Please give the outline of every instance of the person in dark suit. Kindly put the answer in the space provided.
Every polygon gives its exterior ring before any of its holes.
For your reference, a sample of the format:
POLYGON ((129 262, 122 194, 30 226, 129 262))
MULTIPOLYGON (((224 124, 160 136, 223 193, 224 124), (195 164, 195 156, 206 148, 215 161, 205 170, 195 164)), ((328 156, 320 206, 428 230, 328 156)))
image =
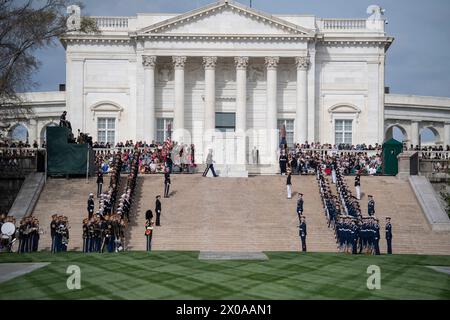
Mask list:
POLYGON ((51 248, 51 252, 54 253, 56 252, 56 236, 57 222, 57 218, 58 218, 57 214, 53 214, 52 216, 52 220, 50 224, 50 231, 52 242, 51 248))
POLYGON ((157 194, 155 203, 156 221, 156 226, 160 226, 160 222, 161 208, 160 195, 158 195, 157 194))
POLYGON ((380 233, 379 220, 377 219, 375 219, 374 228, 375 234, 374 241, 374 245, 375 255, 380 255, 379 243, 380 239, 380 233))
POLYGON ((171 183, 170 176, 169 168, 167 168, 165 174, 165 178, 164 183, 165 187, 164 192, 164 197, 167 198, 169 197, 169 191, 171 183))
POLYGON ((385 229, 386 233, 387 251, 388 254, 392 254, 392 230, 391 219, 390 217, 386 217, 386 224, 385 229))
POLYGON ((307 252, 306 245, 307 227, 304 216, 301 216, 301 221, 299 227, 299 235, 301 239, 302 252, 307 252))
POLYGON ((150 209, 146 211, 145 215, 145 219, 148 220, 152 220, 153 218, 153 214, 151 210, 150 209))
POLYGON ((303 194, 301 193, 299 193, 299 196, 297 202, 297 209, 296 209, 298 216, 300 222, 301 220, 301 216, 303 212, 303 203, 304 205, 303 194))

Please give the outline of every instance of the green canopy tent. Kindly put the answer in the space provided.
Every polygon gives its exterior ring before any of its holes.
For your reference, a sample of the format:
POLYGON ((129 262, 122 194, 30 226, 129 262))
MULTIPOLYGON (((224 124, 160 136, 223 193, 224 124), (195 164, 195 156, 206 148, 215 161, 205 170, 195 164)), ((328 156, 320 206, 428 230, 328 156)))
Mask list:
POLYGON ((398 161, 397 156, 402 152, 403 148, 403 144, 395 139, 389 139, 383 143, 382 147, 383 151, 382 150, 383 158, 383 174, 388 175, 396 175, 398 172, 398 161))

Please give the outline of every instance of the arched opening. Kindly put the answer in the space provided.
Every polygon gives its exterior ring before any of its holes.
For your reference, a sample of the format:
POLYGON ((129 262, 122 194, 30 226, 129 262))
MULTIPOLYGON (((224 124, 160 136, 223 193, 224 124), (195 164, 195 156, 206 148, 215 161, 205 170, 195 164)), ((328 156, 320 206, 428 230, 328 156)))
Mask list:
POLYGON ((406 131, 401 125, 395 124, 390 126, 389 126, 385 134, 386 139, 384 140, 394 139, 402 143, 408 140, 407 132, 406 131))
POLYGON ((438 142, 440 141, 440 136, 438 131, 433 127, 426 127, 421 130, 420 131, 420 141, 422 146, 427 146, 434 145, 438 142))
POLYGON ((42 128, 40 135, 40 140, 41 144, 45 142, 46 140, 46 132, 48 127, 53 127, 58 126, 58 124, 54 122, 51 122, 47 124, 42 128))
POLYGON ((20 123, 18 123, 11 128, 9 132, 9 138, 14 142, 21 142, 25 143, 28 142, 28 136, 29 138, 28 130, 26 126, 20 123))

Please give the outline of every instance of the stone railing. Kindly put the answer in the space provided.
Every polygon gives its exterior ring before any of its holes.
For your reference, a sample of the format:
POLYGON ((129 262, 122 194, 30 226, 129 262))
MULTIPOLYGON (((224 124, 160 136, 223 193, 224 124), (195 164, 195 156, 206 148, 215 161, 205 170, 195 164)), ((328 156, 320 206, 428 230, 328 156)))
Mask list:
POLYGON ((0 176, 22 176, 28 174, 26 173, 34 172, 45 166, 45 154, 46 150, 42 148, 6 148, 2 147, 0 150, 0 176))
POLYGON ((441 160, 450 160, 450 151, 419 151, 419 157, 422 159, 441 160))
POLYGON ((319 21, 319 27, 320 29, 329 30, 344 30, 348 29, 352 30, 359 29, 366 29, 366 20, 362 19, 323 19, 319 21))
POLYGON ((96 21, 97 25, 100 30, 127 30, 129 26, 129 18, 127 17, 93 17, 96 21))
POLYGON ((322 155, 331 155, 329 156, 336 155, 341 155, 339 156, 347 155, 362 154, 360 153, 367 154, 370 158, 370 156, 381 155, 382 150, 356 150, 352 149, 350 150, 330 149, 301 149, 302 152, 310 152, 319 153, 322 155))

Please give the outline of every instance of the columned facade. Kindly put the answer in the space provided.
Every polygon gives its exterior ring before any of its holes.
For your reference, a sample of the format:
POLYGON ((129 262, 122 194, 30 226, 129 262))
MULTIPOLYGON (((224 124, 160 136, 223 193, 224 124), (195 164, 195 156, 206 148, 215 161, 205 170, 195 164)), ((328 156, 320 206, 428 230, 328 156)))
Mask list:
POLYGON ((174 99, 175 101, 174 106, 173 131, 174 129, 173 138, 176 141, 184 141, 185 120, 184 122, 185 110, 184 106, 185 104, 185 83, 184 79, 185 75, 184 69, 187 57, 185 56, 173 56, 172 58, 174 69, 174 99))
POLYGON ((308 87, 307 72, 309 65, 309 56, 301 56, 296 58, 297 76, 297 85, 296 116, 295 123, 296 141, 303 143, 307 140, 308 134, 308 87))
POLYGON ((267 87, 266 91, 267 99, 267 115, 266 119, 267 123, 267 144, 268 152, 266 153, 268 157, 269 163, 275 164, 277 160, 276 153, 278 146, 277 121, 277 68, 279 61, 279 57, 266 57, 265 62, 267 70, 267 87))
POLYGON ((144 56, 142 57, 142 61, 144 69, 144 111, 142 119, 143 137, 144 141, 150 143, 155 140, 155 125, 156 121, 155 116, 155 75, 156 56, 144 56))

